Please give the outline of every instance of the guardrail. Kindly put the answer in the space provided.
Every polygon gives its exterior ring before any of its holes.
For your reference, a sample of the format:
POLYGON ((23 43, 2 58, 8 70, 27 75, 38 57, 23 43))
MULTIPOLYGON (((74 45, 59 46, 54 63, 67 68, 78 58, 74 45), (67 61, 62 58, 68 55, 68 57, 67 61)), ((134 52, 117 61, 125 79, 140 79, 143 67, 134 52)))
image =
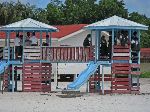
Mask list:
POLYGON ((86 62, 92 59, 93 56, 92 53, 93 52, 91 48, 89 47, 83 48, 85 47, 42 47, 42 60, 48 60, 52 62, 86 62))

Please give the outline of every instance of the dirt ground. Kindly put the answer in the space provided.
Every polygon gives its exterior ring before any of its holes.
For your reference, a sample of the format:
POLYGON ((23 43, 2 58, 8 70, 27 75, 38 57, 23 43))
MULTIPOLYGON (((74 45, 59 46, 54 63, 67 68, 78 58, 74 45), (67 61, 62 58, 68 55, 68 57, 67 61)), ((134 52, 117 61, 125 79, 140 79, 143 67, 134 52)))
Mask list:
MULTIPOLYGON (((62 98, 58 97, 57 95, 61 94, 60 92, 54 93, 25 93, 21 92, 9 93, 0 94, 0 112, 149 112, 150 110, 150 79, 140 79, 141 87, 141 91, 140 95, 135 95, 131 94, 121 95, 117 94, 109 95, 102 95, 86 93, 81 96, 82 97, 62 98)), ((81 88, 84 90, 86 87, 81 88)), ((59 86, 63 86, 63 84, 59 84, 61 85, 59 86)), ((67 83, 64 84, 65 86, 67 83)))

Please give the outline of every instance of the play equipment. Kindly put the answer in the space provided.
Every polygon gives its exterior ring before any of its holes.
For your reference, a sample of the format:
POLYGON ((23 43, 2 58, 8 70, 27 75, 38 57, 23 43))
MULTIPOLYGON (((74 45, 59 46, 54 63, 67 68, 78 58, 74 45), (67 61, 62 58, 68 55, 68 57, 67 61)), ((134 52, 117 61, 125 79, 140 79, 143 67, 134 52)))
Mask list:
MULTIPOLYGON (((134 39, 133 36, 134 32, 137 32, 138 42, 140 42, 140 30, 147 30, 148 26, 143 25, 121 18, 117 16, 114 16, 107 19, 85 26, 85 29, 93 31, 95 31, 96 36, 95 39, 95 43, 94 62, 96 63, 100 61, 106 62, 105 61, 109 60, 109 64, 104 64, 106 65, 101 64, 100 63, 101 67, 99 66, 96 71, 96 69, 94 69, 95 71, 94 75, 89 78, 89 92, 98 92, 103 94, 108 93, 139 93, 139 89, 140 89, 139 85, 140 65, 140 50, 133 50, 130 42, 134 39), (101 37, 101 31, 107 31, 110 33, 109 42, 109 59, 103 57, 102 50, 101 37), (115 41, 118 38, 116 37, 118 32, 124 32, 122 31, 126 31, 124 35, 128 36, 128 41, 127 45, 117 45, 115 41), (111 67, 111 73, 109 74, 104 74, 104 67, 108 66, 110 63, 111 67), (106 81, 110 83, 110 88, 105 90, 104 86, 104 81, 106 81)), ((84 80, 88 80, 86 78, 81 80, 80 76, 81 77, 85 76, 89 77, 89 73, 84 71, 84 72, 80 74, 73 84, 67 86, 73 89, 76 87, 80 87, 81 84, 83 84, 84 80), (77 83, 78 81, 82 83, 77 83)))
POLYGON ((87 68, 87 69, 84 70, 84 71, 80 73, 77 79, 75 79, 75 81, 67 86, 68 89, 79 89, 86 81, 87 83, 88 78, 89 80, 90 75, 94 74, 94 72, 98 69, 96 68, 100 65, 98 63, 90 62, 87 68))
MULTIPOLYGON (((17 74, 18 69, 21 69, 23 74, 22 73, 23 80, 22 78, 23 86, 23 91, 38 91, 49 92, 51 88, 49 87, 51 87, 50 83, 51 83, 50 79, 51 69, 51 65, 48 61, 48 63, 44 63, 47 61, 41 63, 40 59, 41 55, 39 56, 40 51, 39 51, 42 46, 42 34, 45 33, 45 35, 52 35, 49 33, 54 32, 58 29, 54 27, 40 22, 36 21, 32 19, 28 18, 29 19, 22 20, 18 22, 13 23, 5 26, 0 27, 0 31, 5 32, 6 37, 5 40, 5 46, 3 50, 3 58, 0 63, 0 73, 4 76, 3 79, 3 88, 9 88, 6 90, 14 92, 16 88, 17 74), (13 34, 15 36, 18 32, 23 35, 23 41, 22 39, 23 46, 22 44, 23 50, 21 59, 20 56, 19 58, 15 56, 15 47, 11 47, 10 44, 10 39, 13 34), (28 32, 32 33, 33 32, 40 33, 40 46, 36 48, 35 46, 31 47, 32 52, 28 51, 31 48, 27 46, 25 46, 25 33, 26 33, 28 32), (25 72, 29 72, 26 70, 27 66, 25 65, 33 65, 29 68, 33 68, 28 71, 33 72, 39 73, 39 75, 35 75, 31 73, 30 75, 26 75, 28 74, 25 72), (34 70, 36 65, 39 65, 38 69, 34 70), (33 86, 33 82, 36 85, 38 86, 33 86), (29 86, 29 88, 28 89, 25 87, 29 86), (36 80, 34 81, 31 80, 36 80), (48 75, 47 73, 48 71, 48 75)), ((51 44, 51 38, 49 38, 49 43, 47 40, 49 47, 51 44)), ((2 53, 0 53, 0 56, 2 56, 2 53)))
MULTIPOLYGON (((132 37, 135 31, 137 34, 138 41, 140 44, 140 30, 147 30, 148 28, 147 26, 139 24, 134 22, 117 16, 114 16, 109 18, 86 26, 84 30, 90 30, 92 34, 91 43, 90 47, 83 48, 85 47, 55 47, 51 46, 51 39, 50 37, 48 46, 42 46, 42 32, 47 32, 45 33, 56 31, 57 29, 53 27, 36 21, 31 19, 26 19, 17 23, 11 24, 0 28, 1 31, 7 32, 6 44, 7 48, 7 55, 4 55, 4 61, 1 61, 0 70, 2 74, 7 67, 12 66, 12 91, 14 91, 14 67, 20 65, 22 66, 23 76, 22 81, 23 87, 23 91, 33 92, 34 91, 39 92, 37 91, 47 92, 51 91, 51 75, 52 63, 89 63, 88 67, 82 72, 79 75, 75 80, 75 81, 68 85, 67 88, 69 90, 75 90, 80 88, 83 84, 87 82, 89 86, 88 88, 89 92, 99 92, 100 94, 111 93, 139 93, 140 87, 139 88, 140 62, 140 50, 133 50, 131 44, 132 37), (15 53, 11 50, 9 41, 10 39, 10 32, 14 31, 22 31, 23 35, 23 52, 22 56, 21 61, 18 62, 14 55, 10 53, 15 53), (25 46, 25 32, 40 32, 40 46, 25 46), (102 52, 102 43, 101 32, 105 31, 109 33, 109 41, 108 50, 109 52, 107 56, 102 52), (125 45, 117 45, 115 42, 117 36, 122 30, 126 32, 126 37, 128 37, 128 43, 125 45), (111 73, 106 74, 104 70, 107 67, 111 68, 111 73), (110 85, 109 89, 105 89, 105 82, 108 81, 110 85), (93 31, 95 36, 95 43, 92 42, 93 36, 93 31)), ((10 80, 7 81, 10 82, 10 80)))

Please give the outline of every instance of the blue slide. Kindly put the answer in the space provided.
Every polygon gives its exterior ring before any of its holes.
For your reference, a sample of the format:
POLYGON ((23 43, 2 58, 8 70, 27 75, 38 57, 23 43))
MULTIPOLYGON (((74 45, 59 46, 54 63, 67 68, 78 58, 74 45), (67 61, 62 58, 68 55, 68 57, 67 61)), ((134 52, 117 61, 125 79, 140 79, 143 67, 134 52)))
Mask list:
POLYGON ((7 68, 8 64, 8 62, 3 60, 4 61, 0 61, 0 75, 3 73, 5 68, 7 68))
POLYGON ((97 69, 100 64, 101 63, 95 63, 92 61, 91 61, 88 66, 87 69, 86 69, 82 72, 79 74, 78 78, 76 78, 74 82, 73 82, 66 87, 69 89, 78 89, 85 83, 86 83, 90 76, 94 74, 95 73, 97 69))
POLYGON ((6 68, 11 64, 19 64, 21 62, 17 60, 13 61, 0 60, 0 75, 3 73, 5 68, 6 68))

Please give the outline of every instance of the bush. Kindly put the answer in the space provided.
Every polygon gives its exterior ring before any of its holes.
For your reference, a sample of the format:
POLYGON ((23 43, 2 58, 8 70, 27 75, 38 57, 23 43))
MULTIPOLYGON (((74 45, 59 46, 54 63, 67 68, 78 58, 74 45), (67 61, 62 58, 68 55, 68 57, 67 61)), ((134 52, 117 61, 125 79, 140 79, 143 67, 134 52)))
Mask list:
POLYGON ((144 72, 139 76, 142 78, 150 78, 150 72, 144 72))

